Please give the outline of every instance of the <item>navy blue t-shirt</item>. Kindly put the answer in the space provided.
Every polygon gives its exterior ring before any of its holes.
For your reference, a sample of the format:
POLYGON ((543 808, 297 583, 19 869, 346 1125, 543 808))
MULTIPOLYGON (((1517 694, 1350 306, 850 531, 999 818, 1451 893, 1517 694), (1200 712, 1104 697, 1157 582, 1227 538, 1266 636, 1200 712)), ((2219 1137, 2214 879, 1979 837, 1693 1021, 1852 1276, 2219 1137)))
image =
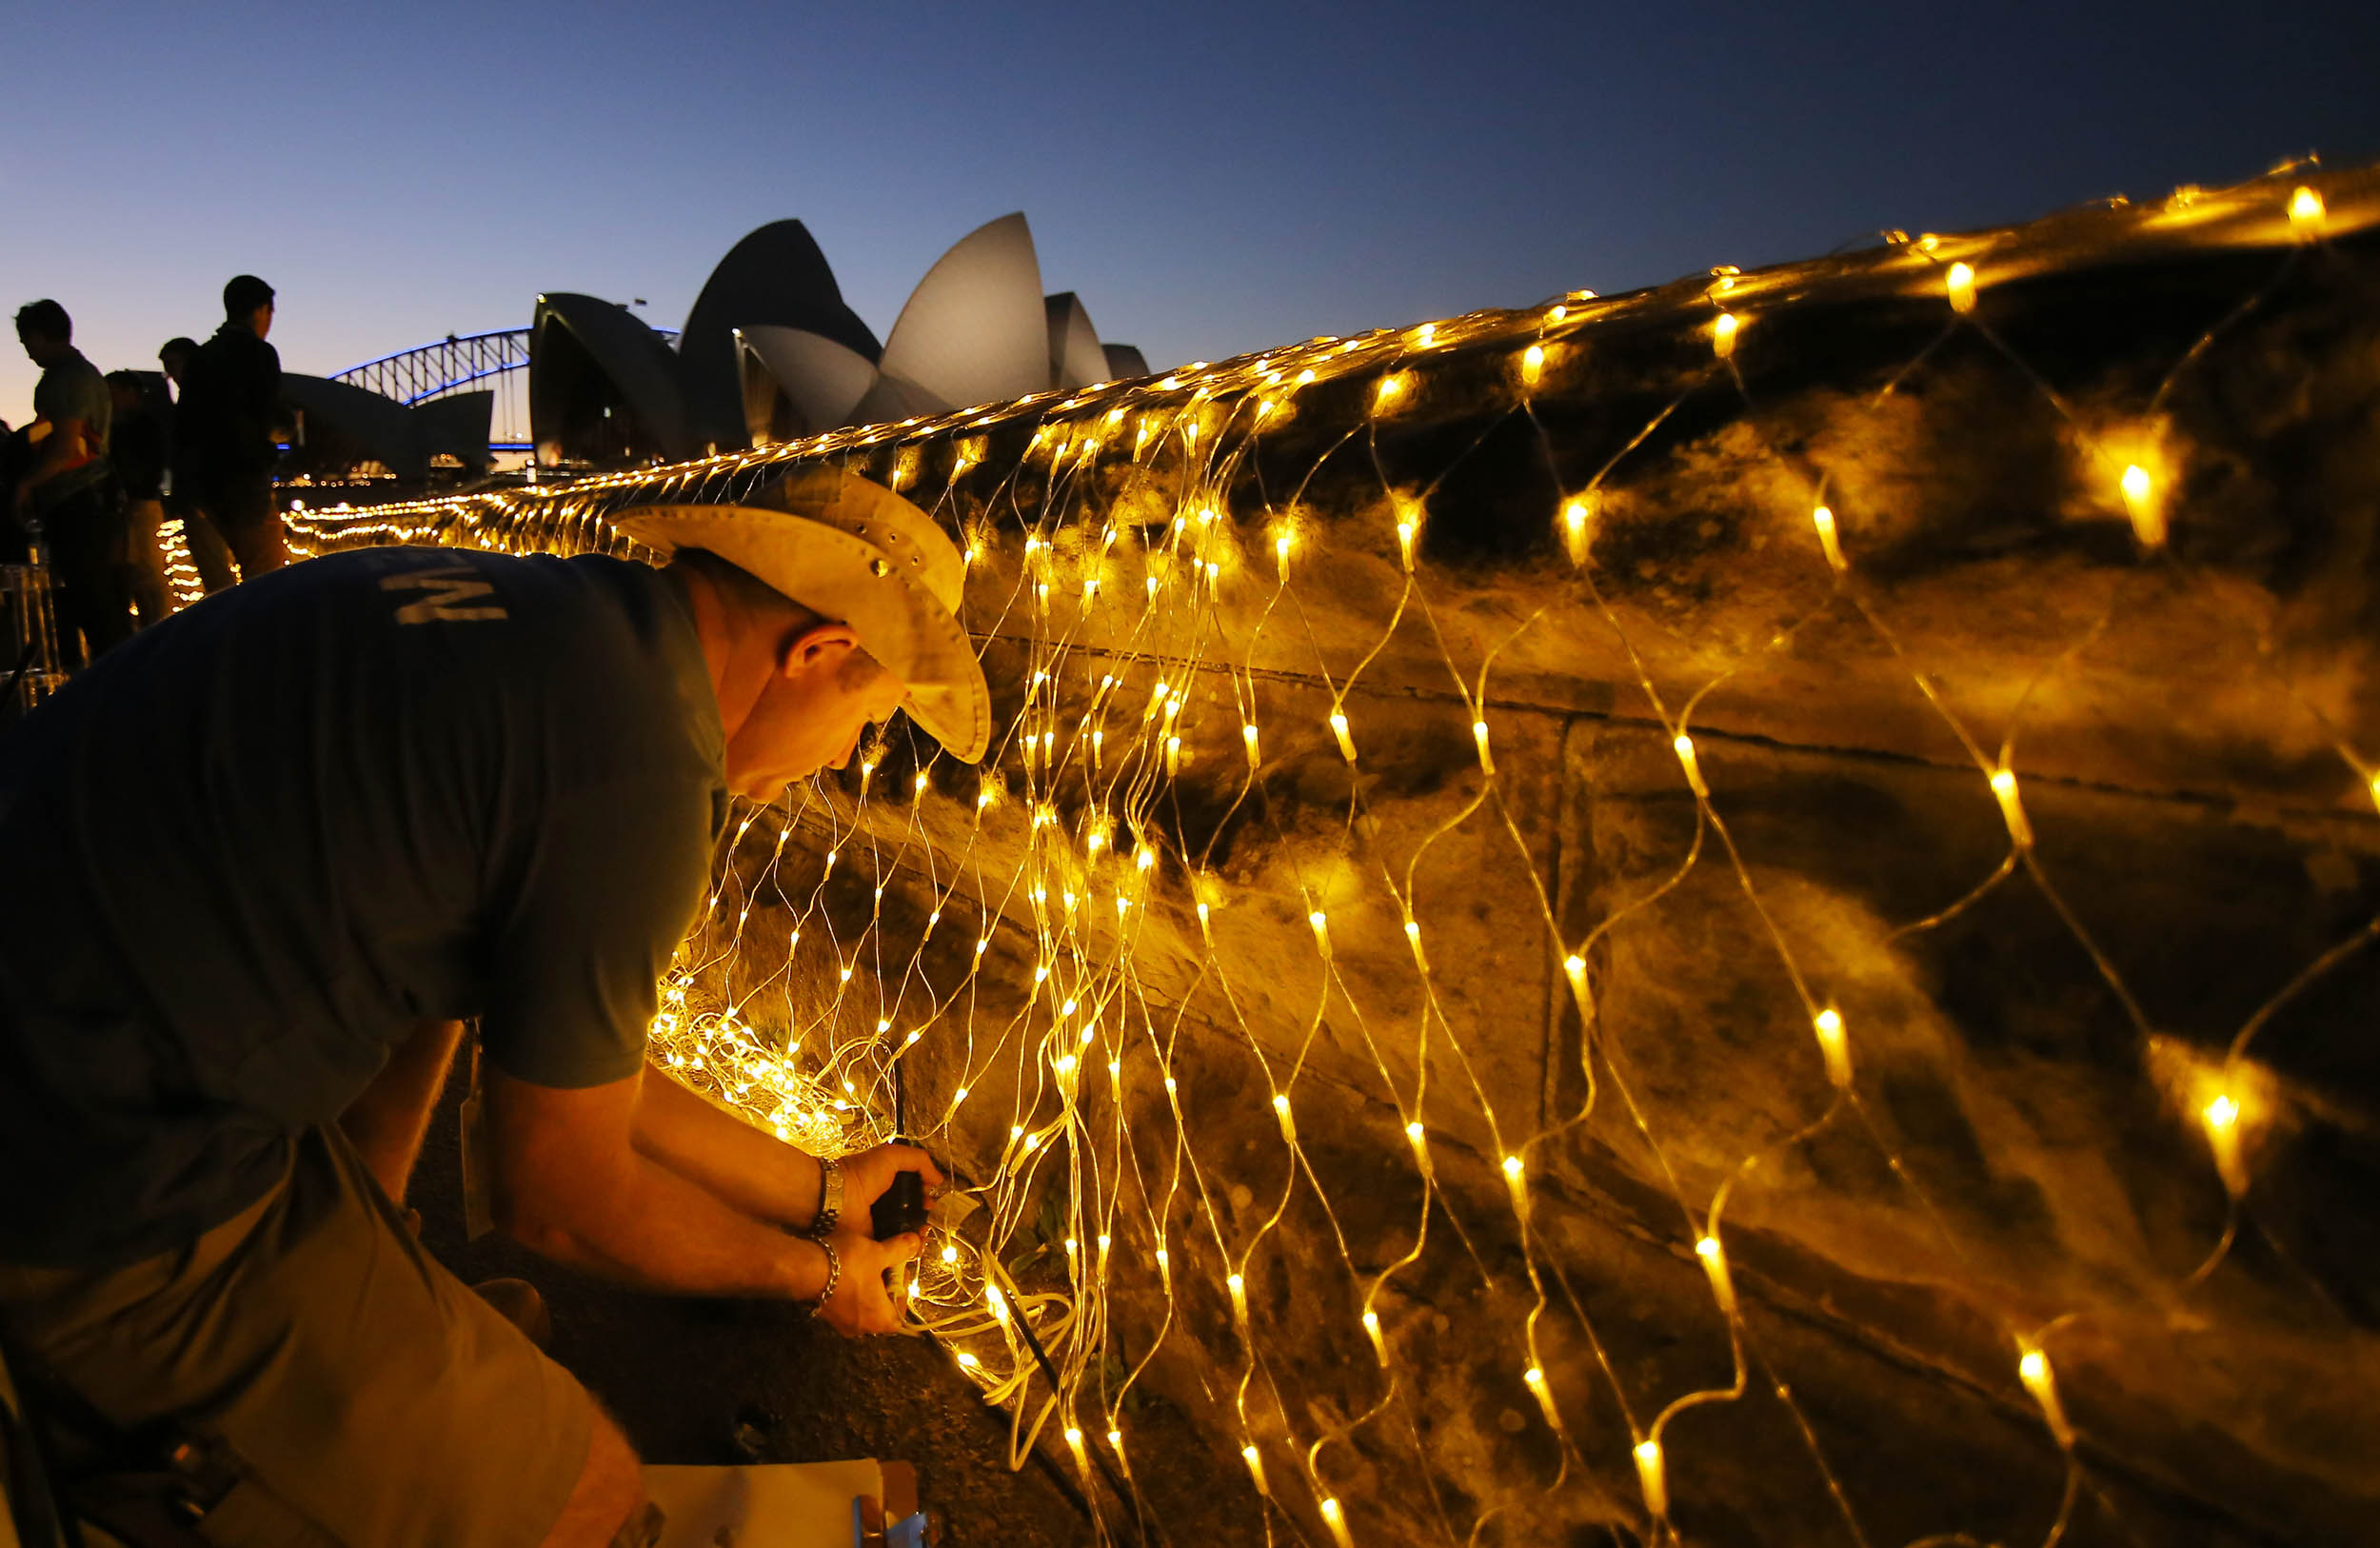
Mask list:
POLYGON ((235 1215, 274 1182, 290 1135, 337 1117, 423 1021, 479 1016, 488 1057, 516 1079, 573 1089, 623 1079, 640 1067, 659 978, 699 905, 725 803, 721 724, 684 590, 676 578, 626 561, 387 547, 307 561, 217 595, 119 645, 0 742, 0 1260, 67 1264, 118 1262, 169 1248, 235 1215))

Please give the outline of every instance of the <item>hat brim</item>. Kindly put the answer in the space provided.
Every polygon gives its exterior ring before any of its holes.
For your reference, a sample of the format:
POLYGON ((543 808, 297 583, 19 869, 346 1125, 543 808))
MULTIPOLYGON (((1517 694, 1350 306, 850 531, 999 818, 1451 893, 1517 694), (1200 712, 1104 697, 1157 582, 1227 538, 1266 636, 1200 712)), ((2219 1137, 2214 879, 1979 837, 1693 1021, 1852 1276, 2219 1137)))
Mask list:
POLYGON ((615 529, 666 556, 684 547, 707 550, 824 618, 850 625, 870 655, 904 685, 903 709, 921 728, 961 762, 976 763, 989 746, 991 711, 987 682, 965 628, 908 564, 894 563, 883 549, 834 527, 780 510, 734 506, 650 506, 625 510, 610 518, 615 529))

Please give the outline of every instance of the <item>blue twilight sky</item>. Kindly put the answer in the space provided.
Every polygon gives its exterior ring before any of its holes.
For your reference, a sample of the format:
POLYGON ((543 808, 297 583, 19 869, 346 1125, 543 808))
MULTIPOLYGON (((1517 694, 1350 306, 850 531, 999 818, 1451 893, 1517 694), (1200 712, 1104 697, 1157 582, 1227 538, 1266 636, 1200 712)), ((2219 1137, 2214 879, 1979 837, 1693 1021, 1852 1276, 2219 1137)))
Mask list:
MULTIPOLYGON (((2023 219, 2089 198, 2235 180, 2311 149, 2340 164, 2380 156, 2380 5, 2143 3, 1665 4, 1207 4, 803 6, 752 0, 270 6, 229 0, 84 0, 12 12, 0 91, 0 303, 56 296, 98 365, 149 367, 165 337, 212 329, 223 279, 248 269, 280 288, 275 341, 290 369, 325 372, 449 333, 525 326, 541 288, 648 299, 647 318, 676 327, 716 258, 744 230, 783 215, 806 221, 858 310, 881 334, 939 252, 982 221, 1020 208, 1031 218, 1046 288, 1079 290, 1104 337, 1140 344, 1155 366, 1594 288, 1609 293, 1712 266, 1802 258, 1888 226, 1946 230, 2023 219)), ((28 417, 33 369, 0 335, 0 418, 28 417)))

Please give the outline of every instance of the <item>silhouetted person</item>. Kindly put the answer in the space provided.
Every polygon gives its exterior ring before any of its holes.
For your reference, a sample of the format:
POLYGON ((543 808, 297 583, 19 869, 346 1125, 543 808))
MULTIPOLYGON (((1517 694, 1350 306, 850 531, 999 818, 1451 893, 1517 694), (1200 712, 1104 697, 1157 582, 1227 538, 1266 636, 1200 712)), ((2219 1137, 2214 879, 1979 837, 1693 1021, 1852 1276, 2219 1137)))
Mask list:
POLYGON ((230 551, 201 504, 200 493, 204 479, 200 457, 203 433, 188 406, 191 381, 197 369, 202 347, 188 336, 177 336, 161 347, 157 358, 174 391, 171 411, 163 419, 168 430, 168 475, 163 502, 167 518, 180 522, 183 538, 205 590, 210 594, 233 585, 236 579, 230 551))
POLYGON ((239 275, 225 287, 226 321, 202 348, 191 389, 201 475, 200 501, 236 560, 244 581, 288 563, 284 532, 273 496, 273 467, 278 455, 274 430, 281 369, 277 352, 266 341, 274 318, 274 291, 253 275, 239 275))
POLYGON ((158 536, 163 520, 162 486, 167 467, 166 427, 149 401, 149 387, 140 373, 121 369, 106 376, 113 415, 109 437, 109 459, 124 499, 124 546, 119 560, 128 568, 127 582, 142 625, 159 623, 170 609, 170 597, 158 536))
POLYGON ((101 374, 71 344, 71 319, 54 299, 30 303, 15 314, 16 331, 29 358, 44 368, 35 393, 32 465, 22 473, 12 503, 20 526, 29 515, 39 526, 50 566, 62 668, 75 661, 77 634, 90 659, 130 635, 130 599, 120 561, 123 519, 108 456, 112 404, 101 374))

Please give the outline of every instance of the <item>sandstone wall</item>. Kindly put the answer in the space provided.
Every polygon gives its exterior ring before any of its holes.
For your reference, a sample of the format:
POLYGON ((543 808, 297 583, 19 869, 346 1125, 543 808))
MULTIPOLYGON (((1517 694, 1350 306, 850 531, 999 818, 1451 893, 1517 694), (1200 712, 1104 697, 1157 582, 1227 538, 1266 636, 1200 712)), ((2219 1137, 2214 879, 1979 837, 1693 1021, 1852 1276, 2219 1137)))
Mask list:
POLYGON ((1638 294, 1308 346, 1165 378, 541 493, 319 519, 309 542, 444 541, 565 549, 613 544, 605 518, 636 503, 760 501, 783 466, 828 459, 902 487, 975 547, 968 604, 1005 728, 983 773, 902 735, 740 831, 687 991, 874 1114, 948 1153, 983 1201, 920 1298, 981 1377, 1121 1473, 1144 1392, 1191 1413, 1215 1454, 1208 1498, 1143 1503, 1240 1540, 1788 1543, 2364 1541, 2380 1492, 2380 176, 2284 179, 1638 294), (1029 1298, 1060 1387, 982 1304, 992 1265, 1029 1298))

